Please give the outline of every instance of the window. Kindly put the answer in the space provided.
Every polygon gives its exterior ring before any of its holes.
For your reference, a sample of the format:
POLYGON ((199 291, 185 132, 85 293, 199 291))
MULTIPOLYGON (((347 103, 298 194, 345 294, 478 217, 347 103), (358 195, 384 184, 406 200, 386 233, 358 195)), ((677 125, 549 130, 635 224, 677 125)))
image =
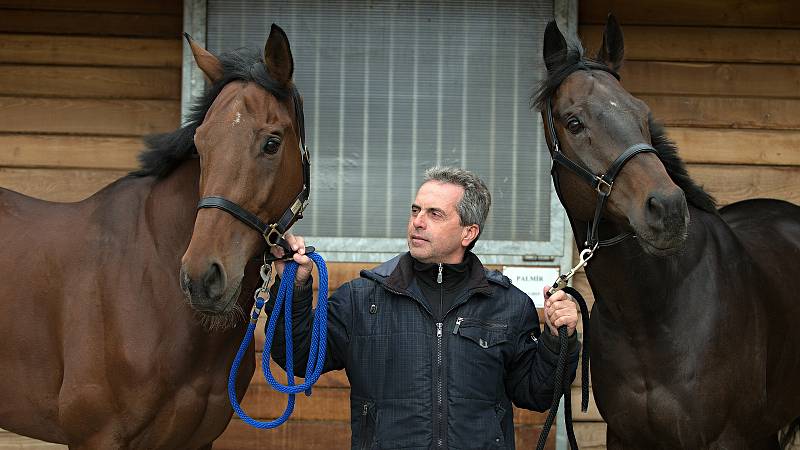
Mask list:
POLYGON ((550 163, 539 114, 530 109, 530 94, 544 74, 541 49, 543 28, 553 16, 553 2, 516 0, 413 2, 206 0, 206 47, 216 53, 244 46, 263 47, 271 22, 280 25, 289 37, 295 62, 295 81, 304 97, 308 145, 312 160, 312 194, 306 216, 293 231, 308 236, 331 261, 380 261, 406 249, 405 232, 410 206, 425 169, 436 164, 461 166, 479 174, 487 183, 494 199, 488 222, 475 250, 486 263, 521 264, 525 255, 559 258, 564 252, 565 215, 552 190, 549 174, 550 163))

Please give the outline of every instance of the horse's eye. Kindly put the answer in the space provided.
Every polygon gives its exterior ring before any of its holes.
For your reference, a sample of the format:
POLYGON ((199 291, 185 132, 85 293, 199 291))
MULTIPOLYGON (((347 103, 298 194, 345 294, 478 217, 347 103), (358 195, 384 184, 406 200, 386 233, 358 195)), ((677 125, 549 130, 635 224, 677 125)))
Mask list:
POLYGON ((573 134, 577 134, 583 130, 583 125, 579 119, 574 117, 568 119, 567 125, 567 129, 573 134))
POLYGON ((281 140, 276 137, 269 137, 264 143, 262 147, 262 151, 267 154, 276 154, 279 149, 281 144, 281 140))

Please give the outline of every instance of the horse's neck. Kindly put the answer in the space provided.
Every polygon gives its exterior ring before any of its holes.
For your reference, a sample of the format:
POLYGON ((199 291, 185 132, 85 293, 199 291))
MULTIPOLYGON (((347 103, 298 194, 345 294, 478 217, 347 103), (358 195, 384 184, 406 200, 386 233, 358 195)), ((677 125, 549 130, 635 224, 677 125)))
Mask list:
POLYGON ((186 250, 190 241, 196 215, 196 207, 199 197, 199 182, 200 168, 198 159, 192 159, 186 161, 165 177, 154 181, 144 206, 142 219, 153 232, 153 238, 156 242, 156 247, 161 251, 175 254, 180 258, 186 250))
MULTIPOLYGON (((665 325, 667 321, 681 322, 689 316, 696 307, 697 297, 686 288, 701 277, 714 275, 703 270, 703 266, 708 264, 721 255, 717 240, 714 236, 717 221, 724 227, 720 219, 702 211, 692 208, 688 237, 683 248, 678 254, 667 257, 655 257, 644 252, 636 240, 631 238, 612 246, 599 248, 585 270, 598 303, 595 307, 600 309, 604 318, 625 326, 626 330, 633 333, 637 331, 650 333, 653 323, 665 325)), ((577 240, 586 236, 586 228, 580 224, 576 224, 574 231, 577 240)), ((620 232, 609 225, 600 228, 604 235, 620 232)), ((709 279, 709 286, 715 282, 709 279)))

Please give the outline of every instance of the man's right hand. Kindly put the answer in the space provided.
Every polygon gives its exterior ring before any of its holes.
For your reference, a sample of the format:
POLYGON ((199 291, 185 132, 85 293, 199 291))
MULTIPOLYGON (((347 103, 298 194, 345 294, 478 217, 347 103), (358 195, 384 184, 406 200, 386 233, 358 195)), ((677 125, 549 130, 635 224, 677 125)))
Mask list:
MULTIPOLYGON (((307 281, 312 273, 313 263, 311 259, 305 255, 305 244, 303 236, 297 236, 287 233, 283 236, 294 252, 293 259, 299 265, 296 276, 295 285, 297 287, 303 286, 307 281)), ((282 277, 285 266, 285 262, 279 260, 274 262, 277 274, 282 277)), ((271 253, 275 256, 280 258, 284 256, 285 252, 280 246, 275 246, 271 248, 271 253)))

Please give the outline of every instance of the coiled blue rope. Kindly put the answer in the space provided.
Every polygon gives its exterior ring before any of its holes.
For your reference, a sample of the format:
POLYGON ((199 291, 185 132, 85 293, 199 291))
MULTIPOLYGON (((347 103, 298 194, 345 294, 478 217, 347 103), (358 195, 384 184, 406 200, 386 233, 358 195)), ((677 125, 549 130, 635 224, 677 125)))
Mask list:
POLYGON ((319 286, 318 301, 314 316, 310 347, 305 382, 296 386, 294 380, 292 333, 292 310, 294 283, 298 266, 297 262, 291 261, 286 264, 274 307, 267 326, 265 347, 262 356, 262 369, 266 380, 276 391, 288 394, 287 406, 283 414, 273 421, 263 422, 252 418, 243 411, 236 397, 235 382, 241 361, 253 338, 257 320, 265 302, 260 294, 256 297, 249 325, 232 365, 228 382, 228 390, 230 402, 237 415, 246 423, 256 428, 264 429, 274 428, 284 423, 292 414, 295 402, 295 394, 302 392, 309 396, 313 386, 321 375, 325 360, 327 335, 327 308, 328 274, 324 260, 317 252, 306 255, 313 260, 317 267, 319 275, 319 286), (286 349, 286 369, 288 384, 282 386, 273 376, 269 366, 270 352, 280 310, 283 304, 284 308, 286 349))

